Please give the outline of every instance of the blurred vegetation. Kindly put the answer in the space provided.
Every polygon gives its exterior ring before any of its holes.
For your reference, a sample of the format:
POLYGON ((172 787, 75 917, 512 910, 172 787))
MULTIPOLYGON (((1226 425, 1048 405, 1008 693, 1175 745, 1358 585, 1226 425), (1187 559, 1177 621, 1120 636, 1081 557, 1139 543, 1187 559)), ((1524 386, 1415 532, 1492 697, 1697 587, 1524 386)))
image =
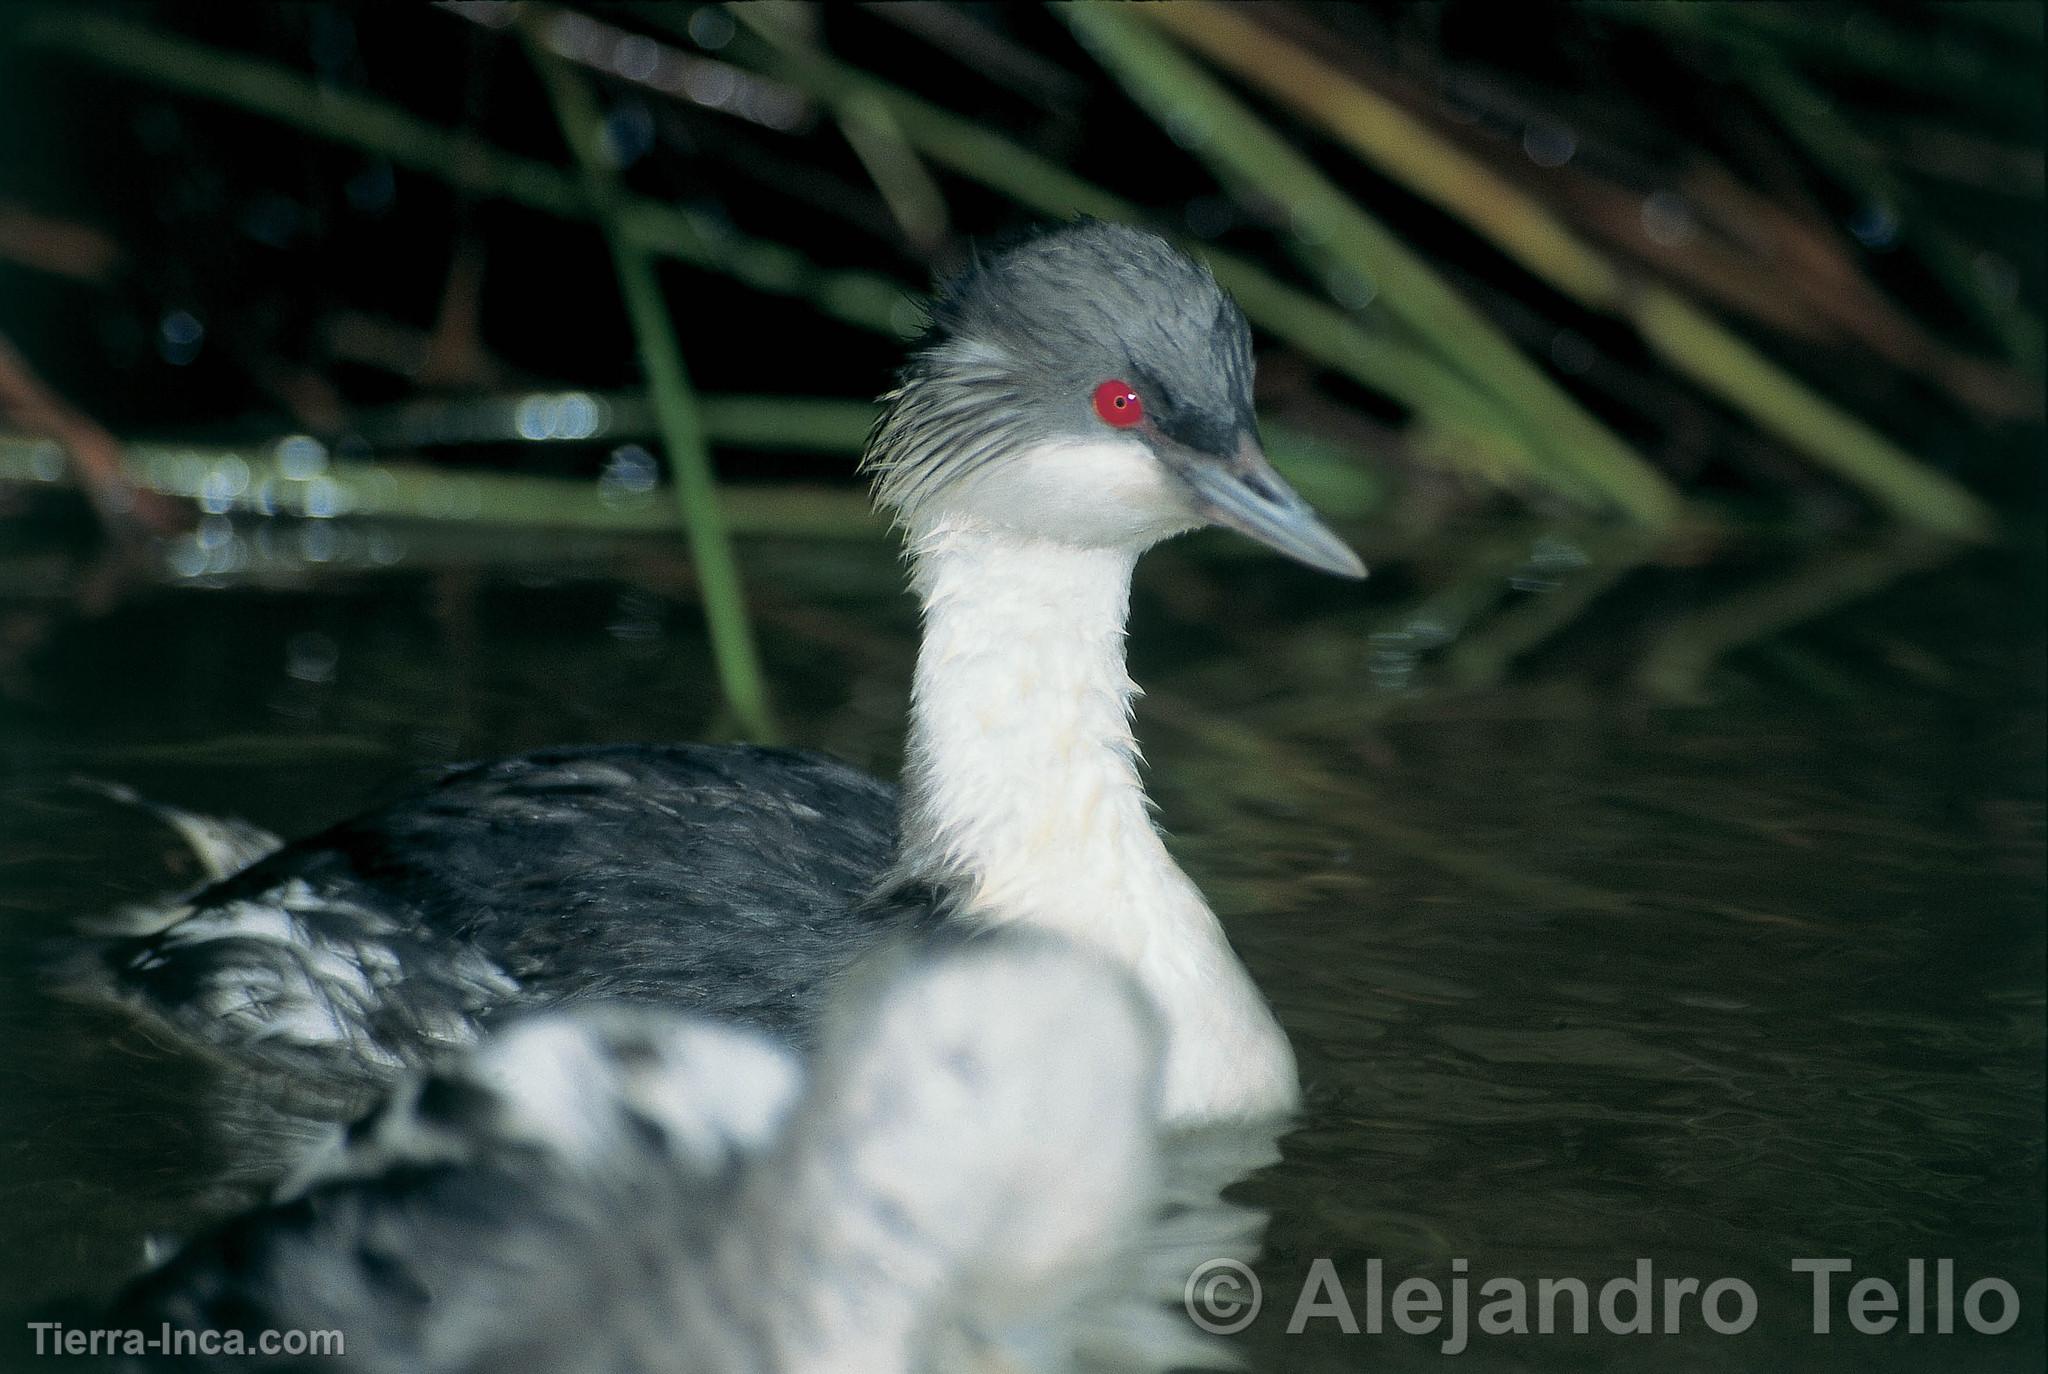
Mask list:
POLYGON ((0 538, 48 516, 66 482, 80 487, 130 564, 201 581, 229 579, 307 541, 243 538, 246 522, 369 522, 561 530, 565 539, 681 531, 734 730, 761 739, 777 733, 733 536, 876 539, 850 464, 930 275, 956 265, 971 237, 1082 212, 1156 226, 1210 261, 1261 336, 1261 403, 1276 461, 1381 564, 1448 547, 1452 567, 1392 614, 1446 687, 1491 683, 1644 568, 1726 563, 1749 570, 1726 595, 1653 629, 1627 677, 1658 697, 1694 697, 1721 655, 1980 543, 2038 538, 2043 410, 2042 5, 1625 4, 1554 7, 1172 3, 1143 6, 504 4, 389 7, 359 1, 256 9, 171 3, 19 4, 0 10, 0 538))

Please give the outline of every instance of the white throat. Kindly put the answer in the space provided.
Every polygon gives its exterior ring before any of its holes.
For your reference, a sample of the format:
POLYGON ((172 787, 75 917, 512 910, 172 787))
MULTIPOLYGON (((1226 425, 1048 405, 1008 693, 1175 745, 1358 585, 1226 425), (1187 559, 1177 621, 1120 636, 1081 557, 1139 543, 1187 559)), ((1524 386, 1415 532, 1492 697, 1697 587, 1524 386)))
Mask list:
POLYGON ((910 541, 913 585, 924 607, 924 633, 916 669, 905 767, 899 876, 958 886, 971 919, 1046 928, 1101 949, 1127 967, 1156 1002, 1168 1029, 1164 1110, 1175 1121, 1266 1117, 1290 1112, 1299 1101, 1295 1063, 1288 1043, 1197 889, 1173 861, 1153 826, 1129 719, 1136 688, 1125 671, 1124 632, 1136 549, 1084 546, 1047 540, 953 516, 915 531, 910 541))

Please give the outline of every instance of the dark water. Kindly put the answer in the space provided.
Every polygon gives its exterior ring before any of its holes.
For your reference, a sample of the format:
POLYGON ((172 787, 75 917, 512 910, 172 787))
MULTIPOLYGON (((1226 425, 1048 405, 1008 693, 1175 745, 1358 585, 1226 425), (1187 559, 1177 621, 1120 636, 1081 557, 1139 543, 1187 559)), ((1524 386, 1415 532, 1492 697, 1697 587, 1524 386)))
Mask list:
MULTIPOLYGON (((1141 574, 1132 648, 1154 789, 1185 863, 1214 900, 1301 1052, 1310 1106, 1281 1163, 1242 1190, 1273 1213, 1261 1313, 1240 1340, 1261 1369, 1434 1368, 1445 1336, 1397 1334, 1392 1291, 1404 1279, 1468 1285, 1469 1344, 1452 1366, 1485 1369, 2034 1369, 2043 1349, 2043 758, 2038 588, 1994 560, 1932 574, 1731 663, 1701 707, 1653 709, 1615 681, 1621 629, 1674 610, 1628 599, 1559 641, 1516 684, 1456 695, 1417 695, 1390 627, 1426 588, 1393 577, 1354 591, 1262 562, 1196 563, 1170 549, 1141 574), (1686 1297, 1675 1334, 1570 1334, 1482 1334, 1480 1285, 1502 1278, 1536 1281, 1571 1276, 1598 1290, 1648 1260, 1661 1323, 1666 1279, 1739 1280, 1757 1303, 1750 1330, 1716 1335, 1686 1297), (1860 1335, 1849 1328, 1846 1287, 1873 1274, 1904 1288, 1914 1258, 1926 1261, 1929 1334, 1860 1335), (1370 1261, 1381 1262, 1383 1334, 1344 1335, 1330 1299, 1299 1335, 1285 1329, 1317 1260, 1327 1258, 1361 1328, 1371 1320, 1370 1261), (2011 1284, 2020 1317, 2003 1336, 1969 1335, 1962 1294, 1987 1276, 2011 1284), (1828 1337, 1811 1336, 1812 1281, 1790 1268, 1800 1258, 1842 1258, 1828 1337), (1954 1260, 1954 1335, 1932 1335, 1937 1262, 1954 1260)), ((0 1311, 38 1314, 112 1286, 139 1230, 176 1226, 179 1181, 205 1162, 182 1084, 105 1024, 39 997, 28 951, 72 917, 178 881, 176 845, 144 818, 63 790, 71 774, 119 780, 158 797, 296 834, 353 809, 415 764, 566 741, 716 736, 716 697, 686 591, 668 558, 650 550, 544 574, 501 550, 376 573, 214 588, 94 579, 66 562, 4 614, 0 739, 7 777, 0 847, 0 953, 7 1001, 0 1057, 0 1311)), ((882 546, 750 547, 766 654, 793 735, 875 769, 893 769, 915 622, 882 546)))

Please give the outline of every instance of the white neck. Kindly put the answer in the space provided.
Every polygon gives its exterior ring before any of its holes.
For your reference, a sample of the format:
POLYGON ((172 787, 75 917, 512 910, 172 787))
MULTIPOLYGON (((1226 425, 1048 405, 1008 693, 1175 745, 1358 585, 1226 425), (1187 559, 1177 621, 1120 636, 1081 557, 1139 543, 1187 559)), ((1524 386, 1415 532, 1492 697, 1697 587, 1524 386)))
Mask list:
POLYGON ((1130 969, 1155 1001, 1168 1024, 1165 1113, 1176 1121, 1263 1117, 1291 1111, 1299 1099, 1292 1051, 1200 894, 1170 857, 1152 822, 1129 718, 1136 687, 1125 673, 1124 630, 1136 550, 1060 544, 952 516, 915 532, 910 542, 913 585, 924 607, 924 634, 915 675, 906 758, 898 876, 958 886, 971 919, 1044 928, 1097 947, 1130 969))

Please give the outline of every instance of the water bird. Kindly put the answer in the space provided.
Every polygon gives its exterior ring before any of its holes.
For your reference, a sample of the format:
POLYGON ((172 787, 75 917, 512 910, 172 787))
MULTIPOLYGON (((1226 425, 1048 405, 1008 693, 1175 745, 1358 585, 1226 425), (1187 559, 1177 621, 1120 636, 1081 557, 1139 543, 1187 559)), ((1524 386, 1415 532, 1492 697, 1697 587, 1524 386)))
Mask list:
MULTIPOLYGON (((108 1328, 239 1333, 253 1349, 262 1332, 342 1332, 348 1369, 426 1374, 517 1369, 531 1374, 821 1372, 1145 1370, 1229 1361, 1158 1303, 1132 1262, 1160 1196, 1160 1026, 1142 993, 1102 957, 1053 936, 1003 932, 895 958, 836 997, 810 1064, 755 1032, 643 1004, 598 1003, 537 1013, 492 1032, 472 1051, 400 1081, 385 1101, 308 1164, 278 1199, 203 1235, 117 1300, 108 1328)), ((227 1356, 160 1362, 182 1368, 265 1368, 281 1363, 227 1356)))
MULTIPOLYGON (((937 294, 929 328, 886 397, 863 463, 901 532, 923 617, 900 790, 824 754, 749 746, 623 745, 553 749, 449 769, 396 799, 240 866, 178 899, 130 910, 74 967, 82 983, 241 1074, 267 1076, 266 1102, 305 1118, 346 1119, 380 1087, 512 1011, 594 997, 641 999, 750 1024, 799 1044, 810 1040, 823 992, 867 950, 905 929, 1026 927, 1062 934, 1108 954, 1158 1005, 1166 1026, 1165 1111, 1181 1123, 1284 1116, 1299 1097, 1291 1047, 1202 896, 1163 847, 1140 779, 1123 638, 1134 562, 1153 543, 1199 526, 1227 526, 1323 572, 1361 577, 1363 565, 1271 467, 1256 438, 1251 337, 1243 314, 1205 268, 1153 233, 1082 220, 982 255, 937 294)), ((247 858, 246 835, 212 850, 247 858)))

